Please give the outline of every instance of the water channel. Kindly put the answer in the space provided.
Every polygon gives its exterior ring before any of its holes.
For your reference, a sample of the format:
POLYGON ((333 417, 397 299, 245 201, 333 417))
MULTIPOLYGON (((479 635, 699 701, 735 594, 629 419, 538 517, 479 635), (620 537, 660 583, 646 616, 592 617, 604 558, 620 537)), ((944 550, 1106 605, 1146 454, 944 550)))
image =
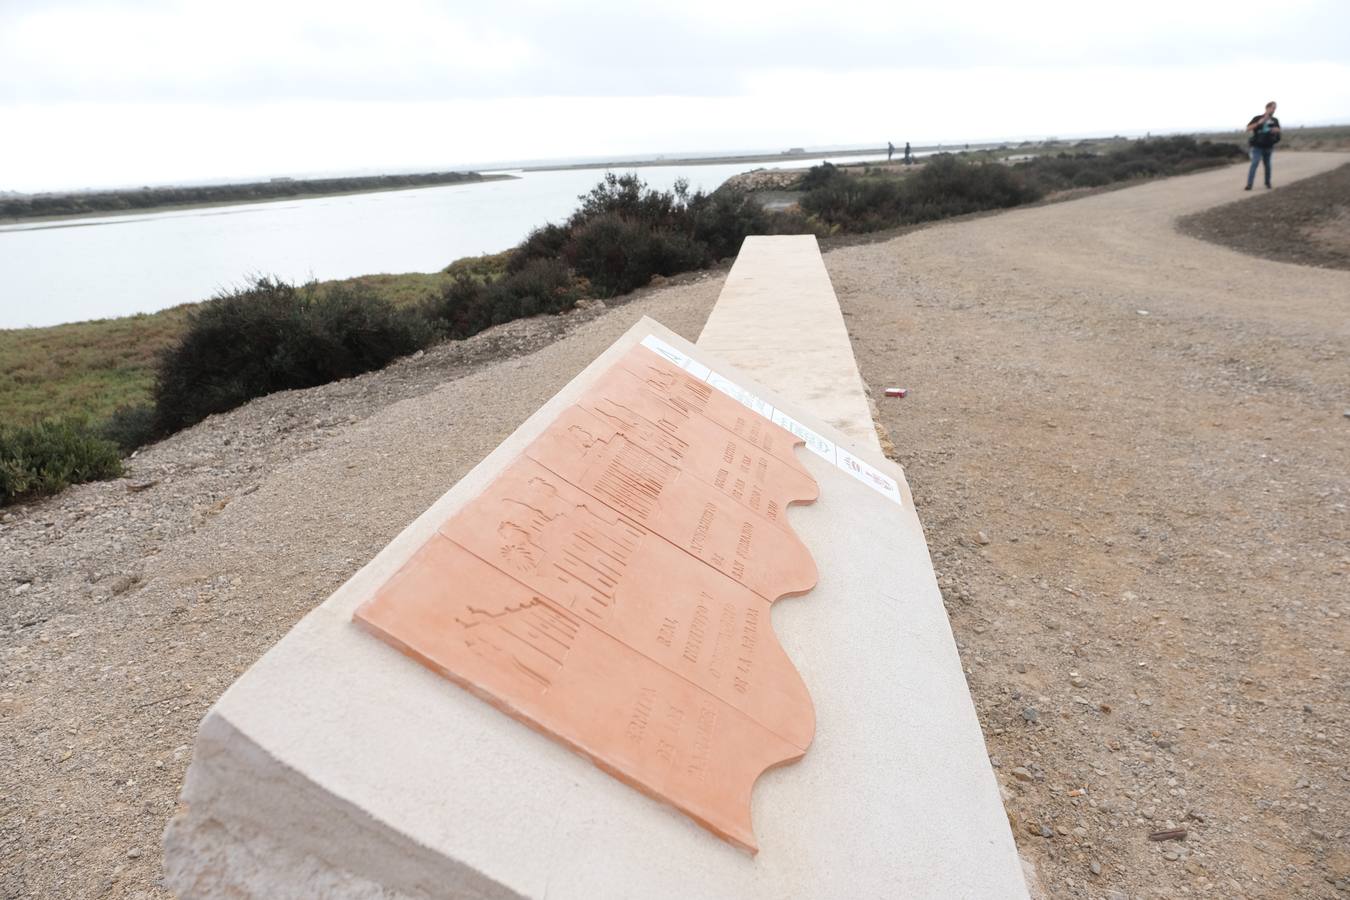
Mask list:
MULTIPOLYGON (((259 274, 291 280, 329 279, 376 273, 435 272, 459 257, 502 251, 516 244, 534 227, 565 219, 577 206, 577 197, 598 183, 604 170, 510 171, 517 178, 492 182, 122 215, 96 216, 0 226, 0 328, 38 326, 155 311, 182 303, 205 299, 259 274)), ((643 167, 636 171, 652 188, 669 189, 678 178, 686 178, 694 189, 712 190, 734 174, 754 168, 799 167, 817 162, 796 160, 777 162, 643 167)), ((842 161, 857 162, 870 157, 849 157, 842 161)))

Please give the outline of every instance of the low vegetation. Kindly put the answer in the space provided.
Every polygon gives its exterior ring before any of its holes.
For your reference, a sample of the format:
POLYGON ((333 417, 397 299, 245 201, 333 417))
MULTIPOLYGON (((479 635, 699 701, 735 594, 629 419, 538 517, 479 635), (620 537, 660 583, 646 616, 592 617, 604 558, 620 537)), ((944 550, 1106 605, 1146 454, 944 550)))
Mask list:
POLYGON ((0 422, 5 422, 1 503, 36 496, 81 480, 118 474, 117 455, 273 391, 307 387, 366 372, 441 339, 461 339, 512 319, 572 309, 581 298, 621 296, 659 277, 699 269, 735 254, 747 234, 867 232, 1026 203, 1054 192, 1224 164, 1243 154, 1236 145, 1169 138, 1135 142, 1109 153, 1066 152, 1011 164, 984 154, 941 154, 912 169, 814 167, 802 177, 800 209, 767 212, 749 193, 728 187, 710 193, 692 192, 681 182, 668 192, 649 188, 636 174, 604 176, 565 222, 543 225, 506 253, 460 260, 434 275, 374 276, 301 286, 263 277, 204 303, 148 316, 0 333, 0 422), (52 409, 85 418, 45 421, 52 409))
MULTIPOLYGON (((76 415, 94 422, 105 420, 120 408, 150 403, 159 357, 182 340, 190 314, 202 304, 187 304, 153 313, 36 328, 0 330, 0 423, 26 424, 54 416, 76 415)), ((443 273, 378 274, 318 283, 310 287, 318 295, 353 287, 398 307, 413 307, 428 300, 454 281, 454 272, 471 271, 501 272, 505 254, 460 260, 443 273)), ((250 287, 250 282, 221 296, 233 296, 250 287)))
POLYGON ((634 174, 619 176, 610 173, 587 194, 580 197, 581 205, 563 225, 547 225, 531 233, 512 255, 507 269, 515 271, 538 259, 560 259, 600 297, 622 295, 648 283, 655 276, 668 276, 700 268, 735 254, 746 234, 770 234, 809 229, 802 218, 768 212, 746 192, 732 189, 690 193, 686 182, 678 181, 670 192, 650 189, 634 174))
POLYGON ((801 208, 836 229, 851 232, 866 232, 929 221, 991 209, 1011 207, 1039 198, 1039 194, 1026 183, 1026 179, 1002 163, 974 161, 948 154, 932 157, 911 176, 891 178, 857 178, 837 168, 812 180, 815 186, 805 192, 800 201, 801 208))
POLYGON ((128 190, 70 193, 49 193, 0 197, 0 218, 29 218, 143 210, 161 207, 251 202, 295 197, 433 186, 486 180, 474 171, 317 179, 277 179, 265 182, 183 187, 145 187, 138 190, 128 190))
POLYGON ((191 306, 179 306, 152 314, 143 314, 114 319, 82 322, 39 328, 0 330, 0 422, 25 425, 47 417, 76 415, 95 421, 109 417, 117 408, 146 402, 153 387, 155 367, 160 354, 181 339, 191 306))
POLYGON ((654 278, 699 269, 735 254, 746 235, 809 230, 810 226, 801 216, 769 213, 744 191, 725 189, 710 193, 689 191, 687 183, 679 182, 669 192, 649 188, 638 176, 609 174, 580 199, 582 205, 562 224, 547 224, 531 232, 517 248, 500 256, 453 265, 454 281, 423 306, 425 315, 443 337, 465 338, 492 325, 529 315, 567 310, 583 297, 611 297, 626 294, 649 283, 654 278))
POLYGON ((120 452, 116 444, 99 436, 81 420, 49 420, 26 426, 0 425, 0 505, 57 492, 72 484, 119 476, 122 471, 120 452))
POLYGON ((296 286, 262 277, 253 286, 204 304, 191 313, 183 338, 161 357, 154 389, 155 426, 158 433, 168 433, 190 426, 212 414, 227 411, 255 397, 282 390, 311 387, 376 369, 427 344, 429 333, 424 321, 408 309, 399 309, 364 287, 350 285, 320 294, 313 285, 296 286))
POLYGON ((909 172, 904 169, 866 168, 856 173, 827 163, 810 169, 802 178, 800 208, 835 231, 868 232, 988 210, 1007 208, 1038 200, 1053 193, 1074 188, 1097 187, 1138 178, 1179 174, 1230 163, 1245 156, 1241 148, 1228 142, 1199 142, 1186 136, 1128 142, 1108 153, 1062 152, 1010 164, 989 153, 937 154, 909 172))
MULTIPOLYGON (((1282 129, 1282 139, 1279 145, 1280 151, 1304 150, 1345 151, 1350 150, 1350 125, 1310 126, 1298 126, 1288 125, 1282 129)), ((1233 143, 1242 146, 1246 145, 1247 135, 1242 129, 1229 132, 1198 136, 1202 139, 1233 143)))
POLYGON ((1079 152, 1039 156, 1015 165, 1014 170, 1022 172, 1034 191, 1043 195, 1070 188, 1097 187, 1139 178, 1177 175, 1228 164, 1246 157, 1244 150, 1235 143, 1202 141, 1184 135, 1129 142, 1105 155, 1079 152))

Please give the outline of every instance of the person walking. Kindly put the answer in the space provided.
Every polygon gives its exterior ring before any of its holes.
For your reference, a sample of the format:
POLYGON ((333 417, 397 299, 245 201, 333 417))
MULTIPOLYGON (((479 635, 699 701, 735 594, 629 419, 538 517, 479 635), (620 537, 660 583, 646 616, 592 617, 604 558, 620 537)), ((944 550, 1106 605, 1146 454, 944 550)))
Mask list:
POLYGON ((1258 166, 1264 164, 1264 182, 1267 189, 1271 189, 1271 159, 1274 146, 1280 141, 1281 132, 1279 120, 1275 117, 1276 103, 1272 101, 1266 104, 1264 114, 1253 117, 1246 127, 1250 149, 1251 161, 1245 189, 1251 191, 1258 166))

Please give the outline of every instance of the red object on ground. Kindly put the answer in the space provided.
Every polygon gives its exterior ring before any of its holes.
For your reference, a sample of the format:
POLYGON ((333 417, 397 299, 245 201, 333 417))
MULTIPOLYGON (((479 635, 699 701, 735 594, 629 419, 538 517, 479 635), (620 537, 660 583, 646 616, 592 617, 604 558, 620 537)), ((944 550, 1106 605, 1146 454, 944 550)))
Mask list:
POLYGON ((886 397, 893 397, 902 398, 906 397, 908 392, 907 389, 901 388, 889 388, 884 391, 886 397))

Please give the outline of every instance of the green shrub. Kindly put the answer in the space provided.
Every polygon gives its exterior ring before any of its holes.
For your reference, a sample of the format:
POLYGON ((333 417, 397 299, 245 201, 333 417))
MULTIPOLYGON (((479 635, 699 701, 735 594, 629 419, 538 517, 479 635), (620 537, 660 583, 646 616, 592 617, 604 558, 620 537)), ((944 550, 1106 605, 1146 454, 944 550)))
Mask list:
MULTIPOLYGON (((602 297, 625 293, 648 283, 654 275, 670 275, 700 267, 736 252, 746 234, 771 232, 771 217, 747 193, 730 189, 690 193, 687 182, 678 180, 670 191, 653 190, 634 173, 619 175, 608 173, 588 192, 578 197, 580 205, 563 225, 549 224, 534 230, 512 254, 506 270, 513 276, 540 260, 561 260, 602 297)), ((448 293, 442 306, 463 307, 467 291, 461 287, 448 293)), ((444 320, 447 308, 436 315, 444 320)))
POLYGON ((974 162, 948 154, 940 154, 930 158, 913 176, 900 183, 904 210, 901 218, 908 223, 927 221, 992 209, 1009 208, 1038 198, 1038 192, 1028 186, 1022 175, 999 163, 974 162))
POLYGON ((499 253, 459 258, 442 270, 443 273, 453 276, 464 274, 481 281, 487 281, 500 276, 507 271, 515 251, 511 249, 499 253))
POLYGON ((98 428, 98 435, 115 444, 124 456, 162 436, 159 431, 155 406, 148 404, 138 404, 118 407, 98 428))
POLYGON ((1186 135, 1136 140, 1104 154, 1082 153, 1046 155, 1022 162, 1014 166, 1038 192, 1043 193, 1077 187, 1093 187, 1136 178, 1176 175, 1227 164, 1246 157, 1241 148, 1231 143, 1198 141, 1186 135))
POLYGON ((829 184, 837 178, 847 178, 847 174, 830 162, 824 162, 818 165, 813 166, 802 176, 797 186, 800 191, 811 191, 829 184))
POLYGON ((812 168, 803 183, 817 185, 803 194, 800 205, 803 210, 825 222, 848 231, 863 232, 951 217, 985 210, 1011 207, 1037 198, 1038 192, 1027 184, 1023 177, 1000 163, 949 154, 939 154, 929 159, 911 176, 900 178, 859 178, 827 164, 812 168))
POLYGON ((569 236, 568 230, 561 226, 550 223, 531 231, 524 241, 510 253, 506 270, 509 275, 519 271, 531 261, 540 259, 551 260, 560 258, 569 236))
POLYGON ((320 298, 306 288, 301 290, 302 300, 290 339, 280 343, 271 359, 274 377, 281 379, 273 390, 319 385, 380 368, 397 358, 411 353, 430 342, 431 334, 423 321, 412 312, 397 309, 371 291, 349 284, 331 286, 320 298))
POLYGON ((685 234, 663 228, 654 228, 642 222, 625 219, 614 212, 594 216, 575 228, 564 250, 564 258, 577 273, 589 281, 600 296, 612 296, 629 292, 648 283, 654 275, 666 276, 702 267, 711 261, 707 246, 685 234))
POLYGON ((457 277, 450 285, 423 307, 422 313, 440 335, 457 339, 466 338, 496 324, 544 313, 557 313, 573 307, 584 294, 586 285, 577 279, 562 260, 538 258, 528 261, 511 273, 486 284, 465 276, 457 277))
POLYGON ((167 434, 271 392, 313 386, 375 369, 420 347, 430 338, 430 330, 415 313, 396 309, 368 288, 357 284, 334 286, 319 296, 313 283, 300 286, 261 277, 250 286, 209 300, 192 313, 182 339, 161 358, 154 392, 157 430, 167 434))
POLYGON ((521 269, 486 286, 483 292, 483 299, 489 310, 489 326, 545 313, 558 313, 572 308, 583 295, 583 287, 561 259, 536 259, 528 263, 521 269))
MULTIPOLYGON (((652 189, 634 173, 619 175, 608 173, 589 191, 578 197, 580 205, 563 225, 551 224, 535 229, 511 255, 506 271, 513 277, 540 260, 562 260, 579 280, 584 280, 600 297, 624 294, 646 284, 656 275, 667 276, 702 267, 736 253, 746 235, 814 231, 800 214, 789 216, 768 212, 747 192, 725 187, 711 193, 691 192, 686 181, 679 179, 669 191, 652 189)), ((430 316, 444 326, 485 301, 466 285, 454 285, 431 305, 430 316)), ((461 327, 448 327, 448 334, 473 333, 461 327)), ((502 304, 500 299, 489 306, 495 310, 502 304)), ((510 300, 519 301, 520 295, 512 294, 510 300)))
POLYGON ((746 235, 778 233, 781 223, 745 191, 723 186, 710 194, 695 194, 689 203, 693 239, 707 247, 707 257, 714 260, 736 256, 746 235))
POLYGON ((452 338, 461 339, 472 335, 486 327, 490 317, 486 315, 486 308, 483 302, 484 285, 465 274, 461 274, 437 295, 431 298, 422 308, 422 314, 441 335, 452 338))
POLYGON ((802 210, 837 230, 861 232, 940 219, 986 210, 1012 207, 1035 200, 1049 192, 1075 187, 1094 187, 1134 178, 1179 174, 1230 162, 1243 156, 1241 149, 1227 143, 1198 142, 1192 138, 1183 136, 1136 141, 1105 155, 1082 152, 1046 155, 1010 166, 978 154, 939 154, 929 158, 912 176, 897 178, 855 176, 826 162, 809 170, 800 183, 805 192, 799 202, 802 210))
POLYGON ((72 484, 115 477, 122 474, 120 456, 116 444, 96 435, 84 422, 73 420, 41 422, 30 426, 0 426, 0 505, 55 493, 72 484))
POLYGON ((601 181, 586 194, 580 195, 581 206, 571 216, 568 223, 574 231, 595 219, 606 217, 615 217, 654 229, 679 230, 687 225, 687 208, 690 198, 687 179, 677 179, 671 191, 660 191, 651 188, 634 173, 618 175, 608 171, 601 181))
POLYGON ((850 231, 866 232, 894 226, 901 223, 902 197, 901 182, 894 180, 859 179, 840 173, 804 194, 798 202, 802 210, 828 223, 850 231))

